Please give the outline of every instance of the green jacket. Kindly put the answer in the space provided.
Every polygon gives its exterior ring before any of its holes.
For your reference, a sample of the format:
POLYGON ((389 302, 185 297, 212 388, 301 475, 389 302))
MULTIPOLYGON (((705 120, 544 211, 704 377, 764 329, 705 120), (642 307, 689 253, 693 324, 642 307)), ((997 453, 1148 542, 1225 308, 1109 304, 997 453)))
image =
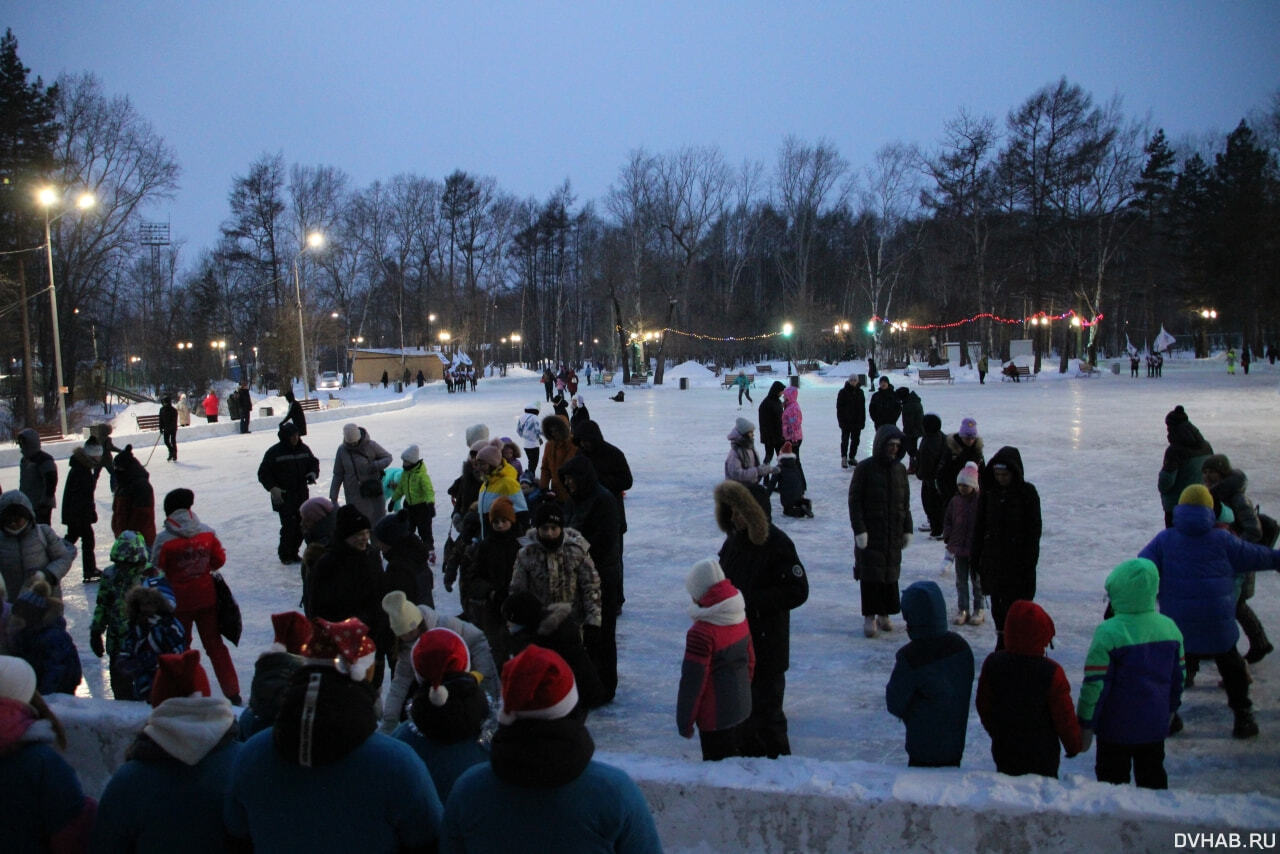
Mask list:
POLYGON ((406 467, 401 478, 392 495, 390 500, 404 499, 406 505, 415 505, 427 503, 434 504, 434 488, 423 459, 413 465, 406 467))

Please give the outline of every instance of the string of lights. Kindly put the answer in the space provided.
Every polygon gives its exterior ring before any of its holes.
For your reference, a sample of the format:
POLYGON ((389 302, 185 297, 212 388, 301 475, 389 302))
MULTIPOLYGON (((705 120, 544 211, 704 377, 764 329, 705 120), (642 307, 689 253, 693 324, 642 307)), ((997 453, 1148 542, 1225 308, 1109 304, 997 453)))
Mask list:
POLYGON ((1071 323, 1085 328, 1094 326, 1104 318, 1104 314, 1100 313, 1091 320, 1079 314, 1074 310, 1069 310, 1060 314, 1054 315, 1041 311, 1023 318, 1007 318, 988 312, 976 314, 966 318, 946 323, 924 324, 914 324, 904 321, 891 321, 878 315, 872 317, 871 324, 881 323, 903 329, 917 330, 954 328, 983 319, 988 319, 994 322, 1011 325, 1026 324, 1034 326, 1047 325, 1055 321, 1067 320, 1071 323))
POLYGON ((703 341, 726 342, 751 341, 765 340, 783 335, 784 333, 780 331, 744 336, 717 336, 666 327, 658 330, 644 331, 634 331, 619 326, 615 329, 626 333, 630 340, 652 340, 660 337, 664 334, 672 334, 703 341))

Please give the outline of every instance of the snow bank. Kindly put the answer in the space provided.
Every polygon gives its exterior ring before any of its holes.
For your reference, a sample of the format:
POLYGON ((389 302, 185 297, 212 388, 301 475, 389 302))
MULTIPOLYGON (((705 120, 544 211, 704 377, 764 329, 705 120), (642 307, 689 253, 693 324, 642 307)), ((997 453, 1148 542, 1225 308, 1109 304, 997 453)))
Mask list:
MULTIPOLYGON (((1256 795, 1206 795, 1181 792, 1155 792, 1095 783, 1076 775, 1061 782, 1037 777, 1012 778, 985 771, 906 769, 858 761, 838 762, 792 757, 779 760, 739 759, 708 763, 600 751, 596 758, 627 770, 645 793, 667 852, 739 851, 766 852, 800 851, 829 852, 857 850, 869 844, 880 850, 909 851, 968 850, 999 851, 1160 850, 1172 848, 1175 832, 1233 832, 1273 831, 1280 823, 1280 800, 1256 795)), ((98 797, 150 711, 145 704, 56 696, 49 703, 66 727, 69 745, 66 753, 88 794, 98 797)))

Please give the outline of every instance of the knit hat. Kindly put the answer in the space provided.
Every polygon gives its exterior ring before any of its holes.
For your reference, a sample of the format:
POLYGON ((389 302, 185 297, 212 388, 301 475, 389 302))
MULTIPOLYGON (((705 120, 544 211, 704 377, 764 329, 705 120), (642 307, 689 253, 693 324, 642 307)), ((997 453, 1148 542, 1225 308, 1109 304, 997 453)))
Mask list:
POLYGON ((296 611, 271 614, 271 620, 274 632, 274 640, 268 651, 285 652, 296 655, 302 655, 313 634, 313 626, 304 615, 296 611))
POLYGON ((413 533, 407 511, 402 510, 397 513, 386 515, 373 526, 373 535, 379 542, 393 547, 401 541, 413 533))
POLYGON ((149 699, 150 705, 154 707, 171 698, 178 697, 189 697, 196 694, 207 697, 212 693, 207 675, 200 663, 200 654, 198 650, 189 649, 179 654, 161 654, 158 658, 158 663, 149 699))
POLYGON ((721 567, 715 558, 706 558, 696 563, 691 569, 686 580, 686 589, 695 602, 699 602, 709 589, 719 582, 725 580, 725 576, 721 567))
POLYGON ((554 524, 563 527, 564 523, 564 514, 558 502, 547 498, 540 503, 534 515, 534 527, 540 527, 545 524, 554 524))
POLYGON ((976 462, 968 461, 957 475, 956 481, 957 485, 966 485, 976 489, 979 484, 979 470, 976 462))
POLYGON ((900 401, 906 401, 910 394, 910 389, 904 386, 895 389, 894 392, 895 397, 900 401))
POLYGON ((484 424, 477 424, 466 428, 464 435, 467 446, 471 447, 478 441, 487 441, 489 437, 489 428, 484 424))
POLYGON ((412 444, 405 449, 401 454, 402 461, 406 467, 416 464, 420 459, 420 452, 418 444, 412 444))
POLYGON ((1189 418, 1182 405, 1177 405, 1175 408, 1166 414, 1165 419, 1166 426, 1173 426, 1180 423, 1187 422, 1189 418))
POLYGON ((169 492, 165 497, 163 503, 163 509, 166 516, 168 516, 180 509, 191 509, 194 503, 194 494, 192 490, 185 488, 178 488, 169 492))
POLYGON ((1179 498, 1179 505, 1197 505, 1208 508, 1212 510, 1214 504, 1212 496, 1208 489, 1203 484, 1193 484, 1186 487, 1182 492, 1179 498))
POLYGON ((1228 458, 1225 454, 1214 454, 1207 457, 1202 464, 1201 471, 1208 472, 1212 472, 1220 476, 1225 477, 1229 476, 1232 470, 1230 462, 1228 458))
POLYGON ((735 421, 735 429, 740 436, 744 436, 755 431, 755 425, 749 420, 739 416, 735 421))
POLYGON ((785 441, 782 446, 779 452, 779 458, 784 456, 794 458, 795 456, 794 449, 790 441, 785 441))
POLYGON ((130 530, 125 530, 115 539, 110 552, 110 558, 115 564, 134 565, 144 565, 149 563, 150 551, 147 547, 144 536, 140 533, 130 530))
POLYGON ((335 512, 336 508, 333 502, 326 497, 318 496, 310 498, 299 506, 299 515, 302 522, 308 526, 313 526, 327 516, 335 512))
POLYGON ((61 614, 61 601, 53 597, 49 584, 42 580, 37 580, 24 590, 20 594, 13 602, 11 612, 12 616, 21 620, 29 627, 41 625, 52 608, 56 608, 61 614))
POLYGON ((384 596, 381 602, 382 607, 389 617, 390 627, 392 631, 397 637, 402 636, 415 629, 424 622, 424 618, 418 607, 408 600, 405 593, 400 590, 393 590, 384 596))
POLYGON ((349 423, 343 426, 343 442, 349 444, 354 444, 360 441, 360 427, 354 423, 349 423))
POLYGON ((427 695, 432 705, 441 706, 448 700, 448 690, 442 684, 449 673, 466 673, 471 668, 469 651, 464 640, 455 632, 446 628, 438 627, 425 632, 414 645, 412 652, 412 663, 415 676, 419 683, 431 686, 427 695))
POLYGON ((513 504, 509 498, 505 496, 499 496, 491 505, 488 512, 488 516, 491 523, 500 520, 505 520, 510 523, 514 524, 516 520, 516 516, 513 504))
POLYGON ((534 401, 525 407, 524 411, 534 414, 538 414, 540 411, 540 402, 534 401))
POLYGON ((28 662, 19 657, 0 655, 0 698, 14 700, 29 704, 36 693, 37 685, 37 678, 34 670, 28 662))
POLYGON ((976 438, 978 435, 977 421, 969 416, 961 420, 961 425, 958 432, 959 436, 965 438, 976 438))
POLYGON ((336 540, 343 540, 358 532, 372 529, 370 521, 356 506, 348 504, 338 508, 335 521, 334 536, 336 540))
POLYGON ((503 707, 498 717, 500 724, 510 725, 519 719, 555 720, 566 717, 578 703, 578 693, 572 671, 563 658, 555 652, 536 645, 530 645, 506 663, 501 674, 503 707))
POLYGON ((310 664, 328 665, 355 681, 362 681, 375 660, 377 651, 366 624, 356 618, 351 618, 335 623, 316 617, 312 620, 313 634, 302 652, 310 664))
POLYGON ((493 440, 484 444, 482 448, 477 452, 477 461, 484 463, 496 469, 501 467, 503 461, 501 451, 501 442, 498 440, 493 440))
POLYGON ((533 594, 526 591, 512 592, 502 603, 501 610, 504 620, 522 627, 530 628, 534 627, 541 621, 544 607, 541 601, 533 594))
POLYGON ((95 437, 90 436, 83 446, 84 451, 87 455, 95 460, 101 458, 103 451, 101 444, 95 437))

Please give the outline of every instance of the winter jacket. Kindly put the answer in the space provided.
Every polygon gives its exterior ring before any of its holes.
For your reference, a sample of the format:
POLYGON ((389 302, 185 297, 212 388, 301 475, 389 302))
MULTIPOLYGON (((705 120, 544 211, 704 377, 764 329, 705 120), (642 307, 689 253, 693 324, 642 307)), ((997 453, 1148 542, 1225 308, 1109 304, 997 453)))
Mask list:
POLYGON ((511 502, 518 519, 527 518, 529 510, 525 497, 518 482, 515 470, 508 462, 504 461, 483 480, 477 499, 477 511, 480 517, 482 537, 488 526, 488 512, 493 503, 500 497, 507 497, 511 502))
POLYGON ((346 503, 355 505, 373 525, 385 515, 386 509, 381 488, 382 472, 392 463, 392 457, 381 445, 369 438, 367 431, 361 426, 359 440, 353 444, 343 443, 336 451, 329 497, 332 502, 337 503, 340 488, 344 491, 346 503), (378 485, 377 493, 369 496, 362 495, 361 484, 375 481, 378 485))
POLYGON ((764 399, 758 408, 759 436, 761 443, 766 447, 780 447, 784 440, 783 436, 782 421, 783 406, 781 394, 786 387, 781 381, 774 381, 764 399))
POLYGON ((531 644, 549 649, 561 656, 573 672, 580 702, 572 713, 580 717, 585 716, 585 711, 601 705, 609 699, 605 688, 584 647, 581 636, 581 625, 573 618, 569 604, 560 602, 543 607, 534 625, 519 625, 512 631, 507 644, 509 657, 514 657, 531 644))
POLYGON ((229 702, 223 698, 197 696, 169 698, 156 707, 126 754, 126 762, 117 769, 108 782, 101 799, 92 838, 92 851, 107 854, 141 852, 224 852, 229 846, 223 823, 223 803, 230 786, 232 769, 243 745, 236 738, 235 718, 229 702))
POLYGON ((282 426, 279 431, 280 441, 266 451, 257 471, 258 481, 267 492, 277 487, 284 492, 286 504, 291 504, 295 510, 308 497, 309 487, 319 476, 319 462, 307 445, 300 440, 292 445, 287 436, 294 430, 282 426))
POLYGON ((839 390, 836 397, 836 410, 838 426, 843 430, 861 430, 865 428, 866 422, 866 399, 863 388, 845 383, 839 390))
POLYGON ((549 415, 542 419, 542 432, 546 441, 542 452, 539 485, 545 491, 549 489, 555 493, 556 500, 563 504, 567 499, 567 493, 558 476, 559 468, 578 452, 572 441, 571 429, 567 418, 559 415, 549 415))
POLYGON ((91 524, 98 521, 94 494, 101 468, 81 447, 74 450, 70 459, 67 478, 62 501, 62 523, 67 526, 91 524))
POLYGON ((165 402, 160 408, 158 418, 158 428, 161 433, 171 435, 176 433, 178 426, 178 411, 171 403, 165 402))
POLYGON ((149 697, 160 654, 182 653, 187 647, 186 635, 182 625, 174 615, 172 605, 161 588, 148 585, 140 585, 131 590, 126 599, 129 610, 130 624, 114 664, 131 680, 134 697, 144 699, 149 697), (144 601, 156 610, 154 615, 146 616, 141 612, 144 601))
POLYGON ((1262 539, 1262 531, 1255 507, 1246 493, 1247 478, 1244 472, 1234 468, 1229 474, 1210 489, 1211 495, 1222 504, 1230 508, 1235 518, 1230 528, 1235 534, 1248 542, 1259 543, 1262 539))
POLYGON ((238 739, 245 742, 258 732, 273 725, 282 705, 285 690, 293 675, 305 665, 302 656, 276 649, 261 653, 254 664, 254 671, 251 683, 249 702, 239 718, 238 739))
MULTIPOLYGON (((975 438, 974 443, 970 446, 965 445, 958 433, 945 436, 935 466, 926 476, 932 476, 944 507, 956 493, 956 478, 967 462, 973 462, 977 465, 980 475, 984 468, 983 440, 979 437, 975 438)), ((924 473, 921 463, 918 459, 917 466, 924 473)))
POLYGON ((617 500, 623 534, 627 531, 624 494, 633 487, 633 476, 626 456, 622 450, 604 440, 599 425, 590 419, 573 425, 574 444, 578 447, 578 453, 591 460, 600 482, 617 500))
POLYGON ((153 545, 156 537, 155 504, 154 492, 146 469, 133 453, 131 445, 127 445, 115 458, 113 464, 116 477, 116 488, 113 503, 112 532, 117 537, 127 529, 142 533, 148 546, 153 545))
POLYGON ((896 459, 885 459, 885 445, 894 438, 902 442, 902 433, 891 423, 877 429, 871 455, 857 464, 848 491, 848 507, 850 523, 855 535, 867 534, 866 548, 854 548, 857 579, 881 582, 896 582, 900 574, 904 536, 913 532, 910 509, 911 493, 905 467, 896 459))
POLYGON ((394 490, 390 500, 395 501, 403 498, 406 505, 419 505, 430 504, 434 506, 435 497, 433 484, 427 470, 424 460, 419 459, 415 464, 403 468, 401 477, 394 490))
POLYGON ((425 735, 420 727, 411 719, 400 724, 392 734, 393 738, 407 745, 419 756, 426 768, 442 803, 447 802, 453 786, 457 779, 470 768, 476 765, 487 764, 489 760, 489 747, 475 739, 446 743, 425 735))
POLYGON ((500 727, 492 742, 490 762, 470 769, 455 784, 445 812, 442 852, 487 852, 507 854, 539 854, 552 851, 562 854, 650 854, 661 851, 661 843, 643 793, 623 770, 590 759, 595 748, 584 726, 572 717, 555 720, 518 720, 512 725, 500 727))
POLYGON ((1202 466, 1205 459, 1214 453, 1210 443, 1206 441, 1198 429, 1187 419, 1167 426, 1168 445, 1165 451, 1157 482, 1163 508, 1167 514, 1173 510, 1186 486, 1202 483, 1202 466))
POLYGON ((1033 600, 1036 592, 1036 575, 1042 526, 1040 502, 1037 490, 1024 480, 1021 457, 1016 447, 1006 446, 996 452, 980 476, 979 507, 971 555, 973 564, 977 567, 983 592, 1010 600, 1022 599, 1033 600), (991 468, 1001 464, 1006 465, 1014 478, 1007 488, 998 487, 991 468))
POLYGON ((869 404, 869 415, 876 429, 887 424, 896 424, 901 414, 901 406, 891 385, 889 387, 875 391, 871 396, 869 404))
POLYGON ((202 401, 202 409, 206 416, 217 416, 219 409, 219 401, 215 393, 211 391, 202 401))
POLYGON ((127 592, 140 581, 149 568, 150 562, 130 565, 117 562, 106 567, 100 580, 90 627, 90 636, 105 635, 104 647, 108 656, 113 659, 119 651, 123 640, 128 631, 128 618, 126 600, 127 592))
POLYGON ((192 614, 216 607, 215 587, 211 573, 224 566, 226 558, 225 550, 213 530, 199 521, 194 512, 188 509, 178 509, 165 519, 163 530, 157 537, 152 549, 152 563, 163 573, 170 584, 177 599, 176 612, 181 615, 192 614))
POLYGON ((923 423, 924 413, 921 398, 913 391, 908 390, 901 402, 902 431, 907 439, 922 436, 924 432, 923 423))
POLYGON ((789 386, 783 390, 782 396, 784 403, 782 415, 782 432, 783 440, 797 443, 803 440, 803 434, 802 423, 803 419, 802 412, 798 403, 798 388, 789 386))
POLYGON ((717 556, 727 579, 742 593, 756 658, 756 673, 761 679, 772 678, 789 668, 790 611, 807 601, 809 590, 808 578, 793 543, 787 535, 767 521, 763 510, 743 485, 727 480, 717 486, 714 493, 717 525, 727 534, 717 556), (735 510, 746 523, 744 530, 735 529, 732 519, 735 510))
POLYGON ((976 489, 966 497, 958 493, 952 497, 945 510, 943 529, 943 539, 949 554, 961 557, 969 557, 972 553, 980 496, 980 492, 976 489))
POLYGON ((390 650, 389 626, 387 617, 381 606, 381 600, 386 591, 382 563, 376 548, 370 545, 363 550, 357 550, 343 541, 334 540, 309 574, 305 610, 308 617, 337 622, 353 617, 358 618, 367 626, 380 651, 390 650))
POLYGON ((542 434, 538 409, 526 409, 517 422, 517 434, 522 442, 522 446, 527 449, 535 449, 539 447, 542 441, 542 434))
POLYGON ((1084 679, 1080 691, 1077 713, 1081 726, 1094 730, 1100 741, 1122 744, 1142 744, 1163 741, 1168 734, 1171 714, 1179 708, 1184 678, 1184 637, 1172 618, 1156 612, 1157 589, 1162 585, 1156 566, 1146 559, 1131 559, 1120 564, 1109 575, 1104 585, 1115 614, 1097 627, 1086 655, 1084 679))
POLYGON ((4 851, 8 854, 39 854, 43 852, 78 852, 86 849, 97 803, 85 796, 75 771, 57 748, 55 735, 50 721, 37 718, 34 709, 27 703, 0 697, 0 826, 3 830, 4 851))
POLYGON ((470 597, 477 600, 484 600, 496 609, 507 596, 516 558, 521 547, 520 537, 514 525, 502 533, 491 526, 484 539, 477 545, 475 553, 468 567, 469 577, 465 582, 470 597))
POLYGON ((556 550, 550 550, 533 536, 528 538, 518 554, 510 586, 510 592, 526 591, 532 594, 545 605, 563 601, 571 605, 573 618, 582 625, 601 626, 601 604, 600 579, 589 554, 587 541, 575 529, 563 527, 563 542, 556 550))
POLYGON ((998 771, 1009 775, 1034 774, 1057 777, 1060 759, 1060 743, 1070 758, 1081 751, 1081 735, 1067 678, 1060 665, 1045 656, 1045 649, 1056 632, 1050 617, 1036 604, 1020 600, 1012 604, 1006 617, 1004 632, 1005 648, 989 655, 983 664, 977 690, 976 707, 983 726, 992 739, 992 756, 998 771))
POLYGON ((677 730, 684 738, 692 737, 695 725, 704 732, 728 729, 747 719, 751 712, 750 686, 755 666, 755 655, 746 618, 745 603, 740 592, 726 579, 714 585, 688 609, 695 622, 686 634, 686 644, 677 697, 677 730))
POLYGON ((51 455, 41 449, 41 441, 36 430, 27 427, 18 434, 17 441, 22 453, 19 465, 20 471, 19 490, 29 498, 33 511, 50 510, 56 506, 56 490, 58 479, 57 467, 51 455))
MULTIPOLYGON (((68 631, 61 603, 50 598, 48 609, 39 623, 22 627, 9 638, 9 654, 23 659, 31 665, 37 676, 37 692, 45 696, 59 693, 74 695, 83 675, 78 651, 68 631)), ((21 622, 17 615, 10 614, 9 630, 13 631, 21 622)))
POLYGON ((918 447, 916 463, 916 476, 920 481, 929 483, 932 488, 936 489, 935 477, 938 466, 943 453, 946 440, 941 431, 941 422, 937 415, 931 413, 925 415, 922 419, 923 434, 918 447))
POLYGON ((0 515, 11 505, 21 508, 29 523, 16 535, 0 529, 0 570, 10 602, 14 602, 34 573, 41 572, 50 585, 52 594, 61 600, 60 580, 67 574, 76 552, 47 525, 36 523, 31 503, 23 491, 11 490, 0 495, 0 515))
POLYGON ((233 772, 223 817, 232 838, 251 840, 256 851, 330 851, 393 852, 428 848, 438 840, 443 809, 425 766, 410 747, 374 730, 372 689, 326 667, 307 667, 297 673, 289 687, 276 726, 254 736, 243 747, 233 772))
POLYGON ((748 484, 758 483, 764 475, 764 469, 770 468, 761 464, 755 448, 754 440, 750 433, 745 436, 739 434, 736 427, 731 429, 727 437, 730 444, 730 449, 725 459, 724 470, 725 479, 748 484))
POLYGON ((1173 527, 1161 531, 1140 551, 1139 556, 1153 561, 1160 574, 1159 597, 1160 612, 1173 620, 1182 634, 1187 654, 1213 656, 1234 648, 1239 637, 1235 613, 1237 597, 1236 575, 1280 567, 1280 552, 1243 540, 1224 529, 1214 527, 1213 510, 1199 505, 1179 504, 1173 509, 1173 527))
POLYGON ((283 427, 286 423, 291 423, 295 426, 300 437, 305 437, 308 431, 305 412, 300 404, 291 394, 287 395, 288 405, 287 413, 280 423, 279 427, 283 427))
MULTIPOLYGON (((468 622, 442 613, 424 605, 417 605, 423 617, 422 628, 424 632, 439 627, 450 629, 460 636, 467 645, 473 671, 480 673, 483 678, 482 687, 494 699, 500 696, 499 666, 495 663, 487 637, 481 629, 468 622)), ((412 648, 417 641, 416 637, 408 641, 397 640, 396 661, 387 695, 383 705, 381 728, 383 732, 390 733, 399 724, 404 707, 417 680, 412 665, 412 648)))
POLYGON ((603 584, 621 585, 621 529, 618 503, 611 493, 600 484, 593 465, 586 457, 580 455, 572 458, 558 471, 563 482, 567 476, 574 481, 574 488, 569 494, 569 500, 566 506, 565 525, 575 530, 586 539, 591 560, 603 584))
POLYGON ((777 466, 779 470, 776 477, 777 489, 784 509, 793 508, 803 500, 805 495, 805 478, 798 460, 794 454, 779 454, 777 466))
POLYGON ((901 602, 911 641, 896 652, 894 667, 886 688, 887 710, 906 724, 906 749, 911 765, 930 767, 959 765, 962 759, 974 676, 974 658, 968 643, 957 634, 947 630, 947 612, 941 591, 935 582, 915 582, 902 593, 901 602))

